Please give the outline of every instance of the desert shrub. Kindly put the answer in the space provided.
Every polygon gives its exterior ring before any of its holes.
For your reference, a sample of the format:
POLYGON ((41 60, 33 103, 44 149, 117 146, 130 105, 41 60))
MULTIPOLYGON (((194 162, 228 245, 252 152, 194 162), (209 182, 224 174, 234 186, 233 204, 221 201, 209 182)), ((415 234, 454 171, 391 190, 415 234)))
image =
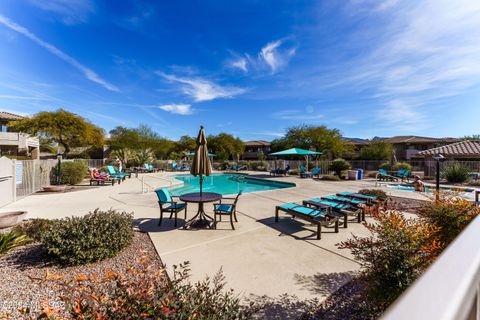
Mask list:
POLYGON ((269 170, 269 166, 268 162, 264 161, 250 161, 249 164, 249 168, 250 170, 259 171, 265 171, 269 170))
POLYGON ((470 176, 470 172, 469 168, 463 166, 459 163, 457 162, 453 162, 453 163, 445 165, 441 173, 442 177, 448 181, 448 182, 455 183, 461 183, 466 181, 469 180, 470 176))
POLYGON ((392 170, 392 166, 391 166, 390 162, 386 162, 382 163, 379 167, 379 169, 383 169, 388 171, 392 170))
POLYGON ((0 255, 2 255, 6 253, 12 249, 16 247, 24 245, 30 242, 32 240, 25 235, 25 234, 18 232, 9 232, 7 233, 0 233, 0 255))
POLYGON ((378 189, 360 189, 358 193, 367 195, 371 195, 376 196, 380 199, 382 200, 386 200, 387 198, 388 197, 386 192, 382 190, 378 189))
POLYGON ((457 236, 474 218, 480 214, 480 208, 473 203, 465 199, 446 195, 448 196, 443 196, 437 201, 428 203, 419 208, 418 213, 422 219, 424 221, 428 224, 434 225, 439 228, 435 235, 442 249, 454 240, 457 236))
MULTIPOLYGON (((225 282, 221 271, 212 278, 207 278, 192 284, 189 280, 188 262, 178 267, 174 266, 173 279, 169 282, 165 281, 166 275, 164 270, 154 270, 148 257, 140 257, 137 264, 129 268, 128 275, 107 270, 104 275, 95 275, 89 276, 82 274, 77 275, 75 279, 65 284, 65 296, 66 308, 73 319, 233 319, 249 319, 251 309, 247 306, 242 306, 237 296, 230 290, 225 290, 225 282)), ((39 316, 53 316, 57 310, 46 307, 39 316)))
POLYGON ((339 176, 333 175, 324 175, 320 177, 320 180, 327 181, 341 181, 341 178, 339 176))
POLYGON ((396 171, 402 169, 403 169, 407 170, 411 172, 412 170, 412 166, 409 164, 405 162, 397 162, 393 165, 392 170, 396 171))
POLYGON ((51 220, 37 218, 39 219, 34 219, 26 221, 20 224, 15 225, 12 229, 12 231, 25 234, 30 238, 36 241, 40 241, 43 234, 50 228, 51 224, 51 220))
MULTIPOLYGON (((61 168, 60 183, 63 184, 74 185, 80 183, 85 178, 88 173, 88 167, 85 161, 71 161, 65 162, 65 161, 61 163, 61 168)), ((53 181, 56 182, 58 169, 57 165, 53 170, 53 181)))
POLYGON ((343 172, 350 169, 351 167, 350 163, 347 161, 343 159, 334 159, 330 165, 329 170, 334 171, 337 176, 341 177, 343 172))
POLYGON ((339 248, 346 248, 350 250, 356 259, 362 266, 362 276, 366 278, 368 285, 368 292, 370 299, 374 300, 381 309, 386 309, 409 285, 413 283, 432 261, 437 248, 432 236, 437 230, 435 226, 422 223, 419 219, 406 219, 402 212, 392 211, 374 213, 374 223, 367 223, 366 226, 371 233, 370 237, 361 237, 354 235, 348 240, 339 244, 339 248))
POLYGON ((132 225, 133 215, 125 212, 119 213, 113 210, 105 211, 96 210, 82 217, 72 217, 59 220, 53 220, 51 225, 40 238, 48 253, 57 259, 62 263, 68 265, 78 265, 93 262, 114 256, 131 243, 133 236, 133 230, 132 225))

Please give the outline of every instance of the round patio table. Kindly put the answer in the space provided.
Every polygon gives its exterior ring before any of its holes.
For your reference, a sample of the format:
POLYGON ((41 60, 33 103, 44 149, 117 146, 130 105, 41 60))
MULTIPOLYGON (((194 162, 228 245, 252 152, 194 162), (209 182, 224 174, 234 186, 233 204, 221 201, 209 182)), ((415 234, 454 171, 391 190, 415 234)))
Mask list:
POLYGON ((180 197, 179 197, 181 201, 188 203, 198 203, 198 209, 197 214, 184 225, 184 229, 193 228, 200 228, 207 227, 211 229, 210 221, 211 223, 214 219, 206 214, 204 210, 204 203, 219 201, 222 197, 222 195, 217 193, 209 192, 204 192, 200 193, 198 192, 181 195, 180 197))

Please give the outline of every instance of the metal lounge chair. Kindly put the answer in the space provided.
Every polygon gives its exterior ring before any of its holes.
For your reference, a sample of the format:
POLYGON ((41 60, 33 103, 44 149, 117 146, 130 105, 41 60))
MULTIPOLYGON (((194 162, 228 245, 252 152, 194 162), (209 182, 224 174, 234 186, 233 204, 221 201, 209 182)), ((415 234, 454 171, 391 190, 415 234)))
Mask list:
POLYGON ((303 178, 312 177, 312 173, 305 169, 306 168, 302 165, 300 165, 300 177, 303 178))
POLYGON ((394 176, 401 179, 402 183, 404 180, 406 178, 408 183, 410 175, 411 174, 409 170, 405 169, 399 169, 395 174, 394 172, 394 176))
POLYGON ((221 221, 221 216, 225 215, 226 216, 230 216, 230 223, 233 231, 235 228, 233 223, 233 219, 235 219, 235 222, 238 222, 236 214, 236 209, 237 203, 239 198, 242 193, 242 191, 241 190, 235 198, 233 198, 223 197, 218 204, 214 204, 214 221, 213 228, 216 229, 217 219, 217 214, 220 218, 219 221, 221 221), (233 203, 225 203, 221 202, 224 200, 234 200, 233 203))
POLYGON ((123 173, 122 168, 120 165, 116 170, 114 166, 112 166, 114 170, 117 174, 122 175, 129 178, 130 180, 131 176, 131 173, 129 172, 124 172, 123 173))
POLYGON ((311 172, 312 176, 312 177, 316 177, 319 178, 320 172, 320 168, 314 168, 314 170, 313 168, 311 172))
POLYGON ((339 233, 338 232, 338 218, 331 216, 327 215, 327 210, 319 208, 312 208, 301 205, 294 203, 286 203, 281 205, 276 206, 275 217, 275 222, 279 222, 279 212, 281 211, 286 213, 292 215, 292 219, 293 218, 297 217, 317 225, 317 240, 321 240, 321 225, 330 225, 333 221, 335 224, 335 232, 339 233))
POLYGON ((116 172, 113 166, 109 165, 107 168, 109 175, 112 177, 118 178, 122 180, 126 180, 125 179, 127 175, 126 175, 119 173, 116 172))
MULTIPOLYGON (((93 170, 89 170, 90 174, 90 185, 91 187, 94 183, 99 186, 100 185, 104 185, 107 183, 112 185, 113 186, 115 184, 115 180, 118 180, 114 178, 101 177, 103 178, 93 176, 95 175, 93 170)), ((120 183, 119 179, 118 182, 120 183)))
POLYGON ((331 214, 335 216, 343 218, 343 222, 344 228, 348 228, 348 216, 355 216, 358 223, 365 220, 365 216, 363 208, 358 207, 354 207, 348 204, 330 200, 319 198, 311 198, 313 199, 304 200, 303 203, 306 206, 319 208, 317 207, 324 207, 328 206, 331 207, 332 212, 331 214))
POLYGON ((185 215, 184 219, 187 220, 187 204, 182 202, 175 202, 167 189, 161 188, 154 190, 157 196, 160 209, 160 217, 158 225, 160 226, 162 222, 164 212, 170 213, 170 220, 174 214, 174 227, 177 227, 177 214, 183 210, 185 210, 185 215))
POLYGON ((394 176, 388 174, 388 172, 384 169, 379 169, 379 170, 376 176, 376 179, 380 181, 398 181, 398 178, 394 176))
POLYGON ((366 201, 366 204, 370 206, 371 205, 376 204, 381 201, 380 200, 377 196, 362 194, 350 192, 341 192, 336 194, 339 196, 345 197, 349 198, 362 200, 366 201))

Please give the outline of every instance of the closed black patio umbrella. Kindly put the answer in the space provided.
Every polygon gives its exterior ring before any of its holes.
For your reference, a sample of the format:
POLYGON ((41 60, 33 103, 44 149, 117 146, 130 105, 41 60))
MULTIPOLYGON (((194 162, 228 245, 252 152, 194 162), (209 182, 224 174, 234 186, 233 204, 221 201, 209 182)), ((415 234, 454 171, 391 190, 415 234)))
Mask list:
POLYGON ((194 176, 199 176, 200 186, 200 195, 202 195, 203 190, 203 175, 208 176, 211 174, 212 170, 211 164, 208 151, 207 142, 203 126, 201 126, 198 136, 196 141, 197 145, 190 173, 194 176))

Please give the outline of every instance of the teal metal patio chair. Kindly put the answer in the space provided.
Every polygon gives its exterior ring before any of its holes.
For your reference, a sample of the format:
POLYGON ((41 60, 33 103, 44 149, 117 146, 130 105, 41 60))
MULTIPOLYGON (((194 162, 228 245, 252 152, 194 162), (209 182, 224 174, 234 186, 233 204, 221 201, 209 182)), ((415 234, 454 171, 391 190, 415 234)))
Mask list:
POLYGON ((233 198, 223 197, 218 204, 214 204, 214 222, 213 226, 216 230, 217 218, 217 214, 219 217, 219 221, 221 221, 221 217, 224 216, 229 216, 230 218, 230 223, 233 231, 235 228, 233 223, 233 219, 235 219, 235 222, 238 222, 236 214, 236 209, 237 203, 241 194, 242 194, 242 191, 240 191, 235 198, 233 198), (223 200, 234 200, 233 203, 224 203, 223 200))
POLYGON ((113 166, 109 165, 107 167, 108 174, 112 177, 117 178, 122 180, 126 180, 124 179, 128 176, 125 174, 124 174, 116 172, 116 171, 113 166))
POLYGON ((170 220, 174 214, 174 227, 177 227, 177 214, 183 210, 185 210, 184 220, 188 219, 187 218, 187 204, 182 202, 176 202, 172 200, 176 197, 172 197, 167 189, 162 188, 154 190, 157 196, 160 209, 160 217, 158 225, 160 226, 162 222, 163 218, 163 212, 171 213, 169 218, 170 220))

